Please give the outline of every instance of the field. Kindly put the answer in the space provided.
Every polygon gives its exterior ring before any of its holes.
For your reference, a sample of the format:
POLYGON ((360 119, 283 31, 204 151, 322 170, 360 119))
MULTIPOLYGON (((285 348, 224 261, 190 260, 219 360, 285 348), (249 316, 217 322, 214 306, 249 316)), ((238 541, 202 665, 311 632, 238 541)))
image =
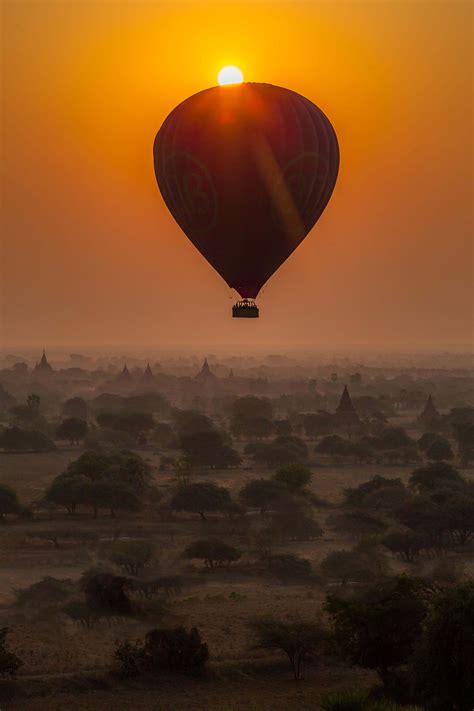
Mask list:
MULTIPOLYGON (((0 528, 0 624, 11 627, 10 644, 24 663, 18 675, 19 696, 4 706, 13 709, 149 709, 171 711, 190 709, 206 711, 318 709, 318 698, 325 690, 364 687, 374 682, 373 674, 339 665, 308 667, 304 681, 295 682, 282 655, 257 649, 248 623, 254 618, 271 615, 284 619, 294 617, 306 620, 321 618, 326 589, 316 584, 288 586, 248 571, 245 555, 237 567, 210 573, 181 559, 183 549, 194 539, 215 535, 243 547, 249 542, 239 520, 210 515, 207 522, 192 514, 177 515, 165 522, 153 517, 101 516, 95 521, 87 511, 72 517, 62 513, 50 521, 9 521, 0 528), (88 630, 61 616, 50 620, 26 619, 11 607, 15 589, 25 587, 47 576, 75 579, 98 561, 96 546, 65 543, 57 548, 47 541, 29 537, 35 525, 55 529, 79 527, 94 530, 103 541, 115 536, 148 537, 158 544, 159 570, 169 574, 180 572, 188 581, 181 593, 166 601, 164 614, 159 621, 169 626, 198 627, 211 652, 212 678, 199 682, 165 680, 154 690, 136 683, 117 682, 110 674, 115 641, 142 637, 157 621, 122 618, 109 625, 105 621, 88 630)), ((278 545, 278 552, 298 553, 311 561, 316 569, 321 559, 333 550, 352 547, 356 541, 327 529, 324 521, 341 498, 343 487, 358 485, 376 474, 407 481, 410 467, 327 466, 313 468, 311 492, 330 504, 317 510, 317 519, 324 531, 322 539, 278 545)), ((68 450, 46 455, 2 455, 1 481, 17 489, 23 504, 30 504, 80 451, 68 450)), ((269 476, 269 469, 244 469, 213 471, 193 475, 195 479, 213 481, 236 493, 248 479, 269 476)), ((155 470, 156 485, 166 491, 174 482, 172 476, 155 470)), ((145 450, 140 454, 155 466, 158 459, 145 450)), ((392 560, 393 571, 405 569, 402 564, 392 560)))

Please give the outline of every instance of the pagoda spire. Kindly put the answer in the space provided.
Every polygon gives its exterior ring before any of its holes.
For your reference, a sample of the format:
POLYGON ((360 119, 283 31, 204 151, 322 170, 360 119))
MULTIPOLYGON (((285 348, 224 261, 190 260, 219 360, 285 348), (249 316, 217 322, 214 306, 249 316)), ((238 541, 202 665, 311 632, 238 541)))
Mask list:
POLYGON ((439 413, 435 405, 431 393, 428 398, 423 411, 421 414, 422 417, 439 417, 439 413))
POLYGON ((149 363, 147 363, 147 365, 142 375, 141 380, 142 383, 153 383, 155 379, 151 368, 149 363))
POLYGON ((215 375, 211 370, 209 366, 207 358, 205 358, 201 369, 195 377, 199 380, 209 381, 217 379, 215 375))
POLYGON ((348 390, 347 385, 345 385, 340 400, 339 404, 337 408, 337 412, 356 412, 354 407, 348 390))
POLYGON ((342 424, 350 425, 359 423, 360 421, 351 399, 347 386, 345 385, 341 396, 339 404, 336 410, 336 419, 342 424))
POLYGON ((127 366, 126 363, 125 363, 121 372, 117 377, 116 380, 119 383, 125 384, 130 382, 132 378, 127 366))
POLYGON ((49 373, 53 370, 46 357, 45 349, 43 348, 42 355, 40 361, 36 363, 34 368, 34 372, 39 373, 49 373))

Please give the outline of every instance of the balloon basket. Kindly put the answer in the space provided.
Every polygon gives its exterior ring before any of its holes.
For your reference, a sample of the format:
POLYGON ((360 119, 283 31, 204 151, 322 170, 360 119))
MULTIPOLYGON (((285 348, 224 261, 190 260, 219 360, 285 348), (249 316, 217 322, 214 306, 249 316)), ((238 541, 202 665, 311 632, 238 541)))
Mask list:
POLYGON ((259 318, 259 310, 255 302, 251 299, 243 299, 235 304, 232 309, 232 314, 233 318, 259 318))

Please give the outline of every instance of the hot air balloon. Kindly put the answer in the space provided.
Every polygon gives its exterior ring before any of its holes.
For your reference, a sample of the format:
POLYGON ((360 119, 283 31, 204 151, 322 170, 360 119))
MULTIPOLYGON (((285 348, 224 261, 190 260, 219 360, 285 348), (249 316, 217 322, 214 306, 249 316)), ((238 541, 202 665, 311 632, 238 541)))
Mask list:
POLYGON ((154 144, 154 165, 157 182, 165 202, 175 220, 194 245, 230 286, 239 293, 241 300, 233 308, 234 317, 257 317, 259 312, 254 300, 265 283, 304 239, 326 207, 335 185, 339 163, 339 152, 336 134, 329 120, 317 106, 296 92, 268 84, 251 82, 206 89, 183 101, 168 115, 156 136, 154 144))

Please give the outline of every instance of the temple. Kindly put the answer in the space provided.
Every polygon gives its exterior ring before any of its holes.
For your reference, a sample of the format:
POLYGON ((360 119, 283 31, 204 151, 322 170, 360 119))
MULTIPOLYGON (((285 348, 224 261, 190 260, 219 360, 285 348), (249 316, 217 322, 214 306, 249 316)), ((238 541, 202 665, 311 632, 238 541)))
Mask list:
POLYGON ((207 358, 205 358, 201 369, 199 373, 195 377, 195 379, 204 383, 216 382, 217 377, 210 369, 207 358))
POLYGON ((338 425, 345 426, 360 425, 360 419, 355 409, 351 399, 346 385, 345 385, 339 404, 336 410, 335 417, 338 425))
POLYGON ((116 379, 116 383, 122 385, 128 385, 131 383, 132 379, 131 375, 128 369, 126 364, 124 364, 124 366, 121 372, 117 377, 116 379))
POLYGON ((435 405, 431 393, 426 402, 425 406, 423 410, 420 414, 417 419, 417 423, 421 426, 426 430, 435 429, 441 420, 441 416, 435 405))
POLYGON ((148 363, 140 381, 140 384, 146 386, 151 386, 155 385, 155 378, 152 371, 149 363, 148 363))
POLYGON ((44 348, 43 353, 40 362, 35 364, 33 371, 34 375, 41 375, 50 374, 53 370, 47 359, 44 348))

